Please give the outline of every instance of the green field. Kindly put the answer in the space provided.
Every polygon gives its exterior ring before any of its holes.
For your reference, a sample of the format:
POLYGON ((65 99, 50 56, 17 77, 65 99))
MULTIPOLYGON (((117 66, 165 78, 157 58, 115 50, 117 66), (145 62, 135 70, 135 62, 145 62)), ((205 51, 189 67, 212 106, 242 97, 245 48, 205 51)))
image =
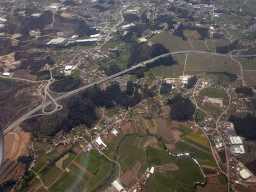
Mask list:
POLYGON ((249 60, 242 58, 236 58, 236 60, 237 60, 241 63, 243 70, 256 70, 256 61, 254 60, 249 60))
POLYGON ((72 153, 68 152, 67 155, 68 153, 69 157, 63 161, 62 166, 63 169, 65 169, 71 161, 75 158, 76 154, 75 152, 72 153))
POLYGON ((230 45, 229 44, 231 43, 230 40, 226 39, 207 39, 206 42, 210 50, 215 52, 216 48, 216 46, 230 45))
POLYGON ((100 159, 101 159, 99 155, 96 151, 92 150, 89 152, 85 153, 81 153, 76 157, 75 161, 81 165, 86 169, 93 174, 94 174, 98 171, 100 164, 100 159))
POLYGON ((203 119, 207 116, 203 111, 196 109, 194 115, 194 119, 197 123, 203 121, 205 120, 203 119))
POLYGON ((183 140, 196 146, 206 151, 211 152, 211 151, 210 147, 208 147, 193 140, 187 137, 184 137, 183 140))
POLYGON ((206 96, 212 98, 221 98, 225 99, 227 98, 226 95, 225 90, 221 89, 213 88, 204 88, 206 89, 202 89, 199 94, 201 96, 206 96))
POLYGON ((256 71, 243 71, 243 74, 244 80, 248 85, 249 86, 254 86, 252 87, 256 86, 256 71))
POLYGON ((233 60, 230 58, 222 56, 211 55, 207 54, 189 54, 187 58, 187 62, 185 74, 194 74, 202 72, 224 72, 224 71, 233 73, 238 75, 241 76, 241 70, 240 66, 238 62, 233 60))
POLYGON ((193 49, 190 45, 188 41, 183 41, 181 37, 174 36, 166 33, 161 33, 153 37, 151 41, 155 43, 160 43, 166 47, 170 52, 177 51, 193 50, 193 49))
POLYGON ((185 65, 180 65, 166 66, 160 65, 162 66, 153 67, 155 68, 150 68, 149 70, 154 76, 158 76, 163 78, 163 80, 166 78, 175 78, 181 76, 183 74, 184 66, 185 65))
POLYGON ((193 147, 181 141, 179 141, 175 143, 175 147, 181 150, 181 151, 190 153, 200 164, 201 165, 206 165, 215 167, 217 166, 215 161, 213 155, 200 150, 193 147))
POLYGON ((75 160, 75 161, 92 173, 95 175, 89 178, 88 179, 88 175, 85 175, 85 173, 72 163, 68 168, 72 171, 69 173, 65 172, 50 188, 50 191, 65 191, 69 190, 74 191, 100 191, 112 182, 115 178, 111 178, 113 179, 107 180, 110 176, 113 169, 116 167, 112 165, 114 164, 108 160, 104 156, 100 156, 96 151, 92 150, 91 151, 86 153, 87 154, 81 153, 75 160))
POLYGON ((190 43, 192 44, 196 51, 197 50, 208 50, 208 49, 204 41, 201 40, 189 39, 190 43))
POLYGON ((135 165, 137 161, 139 161, 143 164, 144 164, 146 160, 145 157, 145 152, 141 149, 137 147, 132 145, 132 143, 136 141, 137 137, 138 136, 133 135, 132 136, 126 137, 121 143, 117 152, 118 154, 118 162, 119 162, 121 166, 121 170, 124 172, 131 168, 135 165))

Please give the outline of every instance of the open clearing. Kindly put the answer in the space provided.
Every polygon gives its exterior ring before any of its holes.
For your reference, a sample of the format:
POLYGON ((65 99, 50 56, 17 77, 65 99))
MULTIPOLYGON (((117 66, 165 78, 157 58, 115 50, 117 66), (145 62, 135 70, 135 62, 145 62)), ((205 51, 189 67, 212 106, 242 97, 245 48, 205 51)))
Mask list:
POLYGON ((165 33, 161 33, 152 38, 152 42, 156 43, 160 43, 166 47, 170 52, 177 51, 182 51, 191 50, 193 49, 190 45, 188 41, 183 41, 181 37, 179 37, 165 33))
POLYGON ((252 87, 256 86, 256 71, 243 71, 243 74, 244 80, 248 86, 254 86, 252 87))
POLYGON ((212 98, 221 98, 225 99, 227 98, 226 95, 225 90, 221 89, 213 88, 204 88, 206 89, 202 89, 199 94, 201 96, 206 96, 212 98))
POLYGON ((185 74, 194 74, 205 71, 206 72, 224 72, 224 71, 233 73, 238 75, 239 77, 241 74, 241 69, 238 63, 230 58, 222 56, 211 55, 205 54, 188 54, 186 68, 185 74))

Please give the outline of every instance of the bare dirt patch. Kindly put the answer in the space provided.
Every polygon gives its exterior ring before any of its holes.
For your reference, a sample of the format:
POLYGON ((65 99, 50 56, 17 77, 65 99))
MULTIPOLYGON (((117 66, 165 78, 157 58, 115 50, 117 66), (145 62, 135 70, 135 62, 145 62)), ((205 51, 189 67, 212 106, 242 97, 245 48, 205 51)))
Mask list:
POLYGON ((155 137, 151 137, 144 145, 143 147, 145 148, 149 146, 154 148, 158 150, 161 150, 161 148, 158 144, 158 139, 155 137))
POLYGON ((166 144, 166 146, 169 151, 173 151, 175 148, 175 144, 166 144))
POLYGON ((0 184, 10 180, 15 180, 19 178, 24 172, 25 168, 25 164, 20 163, 18 160, 20 156, 27 156, 28 154, 28 150, 30 143, 30 137, 31 137, 30 133, 21 130, 21 128, 17 127, 14 131, 7 134, 4 139, 5 139, 5 145, 3 163, 1 168, 0 169, 0 184))
POLYGON ((125 123, 125 124, 121 126, 121 129, 124 134, 128 133, 128 131, 129 129, 129 132, 133 132, 133 131, 132 127, 131 122, 129 122, 125 123))
POLYGON ((149 132, 152 134, 156 134, 156 132, 155 127, 152 126, 150 120, 144 119, 146 120, 144 120, 148 127, 149 132))
POLYGON ((132 169, 135 174, 137 175, 142 165, 138 160, 137 162, 133 168, 134 169, 132 169))
POLYGON ((129 170, 125 172, 120 178, 121 182, 126 186, 128 186, 132 180, 133 181, 135 179, 137 179, 136 175, 134 174, 132 170, 129 170))
POLYGON ((186 126, 186 123, 182 122, 174 121, 173 119, 171 127, 172 130, 177 130, 179 126, 186 126))
POLYGON ((73 149, 73 151, 77 153, 77 154, 81 152, 81 149, 77 146, 76 145, 73 149))
POLYGON ((168 105, 164 106, 162 108, 163 113, 162 113, 164 117, 165 118, 169 118, 171 109, 172 108, 168 105))
POLYGON ((169 171, 178 171, 179 170, 178 166, 177 166, 173 163, 169 164, 167 164, 159 166, 155 166, 155 170, 156 168, 159 172, 164 173, 168 172, 169 171))
POLYGON ((165 140, 171 142, 175 140, 173 135, 171 131, 169 126, 167 125, 166 121, 160 118, 157 118, 155 114, 154 117, 154 118, 157 124, 157 134, 160 134, 163 138, 165 140))
POLYGON ((197 127, 193 127, 193 132, 197 133, 199 130, 199 128, 197 127))
POLYGON ((181 140, 180 135, 183 134, 179 131, 172 131, 173 137, 174 135, 174 140, 177 141, 181 140))
POLYGON ((72 14, 64 12, 60 14, 62 15, 60 16, 67 18, 72 18, 72 14))

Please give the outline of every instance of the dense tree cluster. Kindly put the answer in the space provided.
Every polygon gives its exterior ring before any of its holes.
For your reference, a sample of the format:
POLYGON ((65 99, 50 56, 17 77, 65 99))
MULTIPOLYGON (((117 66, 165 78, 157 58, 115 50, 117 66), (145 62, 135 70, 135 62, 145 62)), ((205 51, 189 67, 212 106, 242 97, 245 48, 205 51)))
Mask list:
POLYGON ((235 91, 237 92, 235 93, 241 93, 249 97, 253 97, 253 92, 251 87, 237 87, 235 91))
POLYGON ((240 117, 232 115, 229 117, 228 121, 232 122, 234 125, 235 130, 237 134, 243 137, 244 137, 249 140, 256 140, 256 117, 253 115, 249 114, 245 117, 240 117))
POLYGON ((49 57, 51 56, 47 56, 45 59, 35 60, 34 58, 30 58, 22 60, 21 63, 21 65, 16 69, 26 70, 30 70, 32 74, 36 74, 45 64, 49 64, 50 65, 54 64, 54 61, 49 57))
POLYGON ((129 68, 135 64, 137 64, 141 62, 158 56, 164 54, 169 53, 169 50, 166 48, 161 44, 157 43, 152 46, 148 46, 148 44, 147 43, 143 44, 137 43, 139 42, 134 42, 131 48, 131 56, 128 61, 127 68, 129 68))
POLYGON ((89 92, 85 92, 84 95, 85 97, 93 99, 92 100, 96 106, 103 106, 107 108, 111 108, 115 106, 116 105, 120 105, 126 108, 135 106, 137 104, 141 101, 141 96, 137 91, 137 90, 133 93, 133 87, 136 85, 131 82, 128 82, 129 86, 128 87, 128 92, 121 92, 120 87, 118 83, 114 83, 113 85, 109 86, 108 86, 106 90, 101 90, 95 86, 93 90, 89 92), (129 96, 133 95, 133 97, 129 96))
POLYGON ((188 83, 186 87, 189 89, 193 88, 197 81, 197 77, 196 76, 192 76, 194 77, 189 78, 188 83))
POLYGON ((195 111, 195 107, 194 105, 189 98, 184 98, 180 95, 178 95, 173 98, 174 99, 169 99, 168 102, 171 108, 170 115, 171 119, 179 121, 182 121, 193 120, 193 115, 195 111))
POLYGON ((172 88, 172 84, 164 83, 162 83, 160 91, 160 94, 166 94, 170 92, 172 88))
POLYGON ((219 53, 225 54, 229 53, 229 52, 234 50, 241 49, 243 48, 242 44, 237 41, 239 40, 236 40, 236 41, 228 45, 221 46, 217 46, 216 48, 216 52, 219 53))

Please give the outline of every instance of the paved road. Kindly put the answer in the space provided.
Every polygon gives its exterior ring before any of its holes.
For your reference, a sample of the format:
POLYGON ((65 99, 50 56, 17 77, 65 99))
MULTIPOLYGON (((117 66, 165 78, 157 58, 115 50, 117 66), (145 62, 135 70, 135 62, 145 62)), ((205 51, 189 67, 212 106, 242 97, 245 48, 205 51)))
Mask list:
MULTIPOLYGON (((143 67, 144 66, 148 63, 150 63, 162 57, 165 57, 169 55, 188 54, 206 54, 222 56, 231 57, 250 57, 254 56, 255 57, 256 55, 236 55, 222 54, 213 52, 205 51, 198 51, 190 50, 188 51, 178 51, 165 54, 156 57, 140 63, 128 69, 122 71, 113 75, 90 84, 77 89, 66 93, 54 99, 51 96, 52 101, 49 101, 44 103, 32 110, 22 117, 15 122, 6 129, 4 131, 4 135, 11 131, 22 122, 27 119, 35 113, 40 110, 44 108, 52 103, 53 100, 56 105, 56 102, 68 97, 76 94, 91 87, 92 87, 97 84, 102 83, 109 80, 119 76, 135 69, 139 67, 143 67)), ((49 113, 50 114, 51 114, 58 110, 56 110, 49 113)))

